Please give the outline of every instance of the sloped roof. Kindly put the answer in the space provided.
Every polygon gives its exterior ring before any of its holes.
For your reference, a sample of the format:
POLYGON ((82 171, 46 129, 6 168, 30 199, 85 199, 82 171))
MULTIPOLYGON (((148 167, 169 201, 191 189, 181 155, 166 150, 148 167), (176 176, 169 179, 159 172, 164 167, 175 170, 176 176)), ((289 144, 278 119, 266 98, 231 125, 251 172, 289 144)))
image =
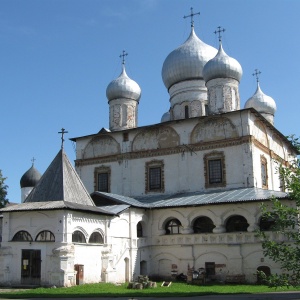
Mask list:
POLYGON ((101 196, 107 199, 111 199, 114 203, 125 204, 132 206, 143 208, 159 208, 197 206, 215 204, 222 204, 243 202, 262 201, 270 199, 273 196, 279 199, 289 199, 288 194, 284 192, 262 189, 253 187, 251 188, 242 188, 227 190, 218 190, 206 192, 190 192, 164 195, 160 194, 156 195, 147 195, 140 197, 132 198, 114 194, 99 192, 95 192, 91 195, 96 195, 101 196))
POLYGON ((89 194, 84 186, 77 173, 70 162, 67 156, 62 148, 58 153, 45 172, 41 178, 38 183, 25 200, 25 203, 35 202, 64 201, 84 205, 91 206, 95 206, 95 205, 89 194))
POLYGON ((215 204, 219 204, 234 203, 243 202, 262 201, 267 200, 274 196, 279 199, 288 199, 288 194, 284 192, 262 189, 253 187, 251 188, 242 188, 227 190, 220 190, 205 192, 184 193, 180 193, 171 195, 167 195, 159 198, 157 197, 142 197, 137 199, 144 204, 148 204, 152 208, 176 207, 179 206, 194 206, 215 204))
POLYGON ((63 201, 48 201, 44 202, 31 202, 23 203, 16 205, 6 207, 1 209, 0 212, 6 212, 29 211, 50 210, 63 209, 67 209, 74 210, 85 211, 93 213, 109 215, 115 215, 128 207, 128 205, 121 205, 122 209, 100 207, 85 205, 63 201))

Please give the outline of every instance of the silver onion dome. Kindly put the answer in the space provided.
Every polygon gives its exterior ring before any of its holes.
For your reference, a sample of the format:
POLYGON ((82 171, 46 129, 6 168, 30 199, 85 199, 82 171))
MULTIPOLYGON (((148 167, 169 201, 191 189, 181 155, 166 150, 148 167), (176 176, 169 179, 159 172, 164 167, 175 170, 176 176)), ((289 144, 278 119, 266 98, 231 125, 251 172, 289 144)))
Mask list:
POLYGON ((29 170, 24 173, 20 180, 20 184, 21 188, 28 187, 35 187, 39 180, 40 180, 41 176, 40 172, 32 165, 32 166, 29 170))
POLYGON ((125 67, 126 66, 122 65, 122 71, 118 78, 110 82, 111 83, 107 86, 106 93, 107 99, 110 101, 115 99, 122 98, 130 99, 132 100, 139 101, 141 96, 141 89, 137 83, 134 80, 130 79, 126 73, 125 67))
POLYGON ((206 82, 212 79, 219 78, 231 78, 235 79, 240 82, 240 80, 242 76, 242 68, 238 61, 235 59, 227 55, 223 49, 221 42, 219 48, 217 55, 212 59, 207 62, 203 69, 203 75, 204 79, 206 82))
POLYGON ((166 122, 171 120, 170 114, 169 110, 168 112, 166 112, 162 115, 161 119, 161 123, 166 122))
POLYGON ((196 79, 203 79, 202 71, 205 64, 212 58, 216 55, 217 51, 214 47, 208 45, 201 41, 194 32, 194 28, 192 27, 190 35, 184 44, 183 44, 169 54, 165 60, 162 69, 162 78, 165 85, 168 89, 174 84, 185 80, 196 79))
POLYGON ((262 113, 274 115, 276 111, 276 104, 273 98, 270 97, 263 93, 258 82, 257 85, 257 89, 254 95, 246 101, 245 106, 245 108, 249 108, 252 107, 258 111, 260 113, 262 113))

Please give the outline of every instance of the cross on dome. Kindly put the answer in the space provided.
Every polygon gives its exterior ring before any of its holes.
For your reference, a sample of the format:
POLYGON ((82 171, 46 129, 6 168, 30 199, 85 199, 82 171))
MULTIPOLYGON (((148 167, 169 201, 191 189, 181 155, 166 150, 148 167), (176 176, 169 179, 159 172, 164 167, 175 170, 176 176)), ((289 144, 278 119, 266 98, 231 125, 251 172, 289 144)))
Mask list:
POLYGON ((255 71, 252 75, 256 77, 256 80, 258 84, 259 82, 259 76, 261 73, 262 72, 257 69, 255 69, 255 71))
POLYGON ((193 13, 193 9, 191 6, 190 11, 191 9, 191 14, 187 16, 184 16, 184 19, 190 17, 191 19, 191 27, 194 27, 194 22, 193 17, 196 15, 200 15, 200 12, 196 13, 193 13))
POLYGON ((122 58, 122 65, 125 65, 125 56, 128 56, 128 52, 127 54, 125 50, 123 50, 121 55, 118 57, 122 58))
POLYGON ((33 166, 36 159, 34 157, 31 159, 32 165, 33 166))
POLYGON ((57 133, 61 134, 61 138, 62 142, 61 145, 61 149, 63 149, 64 139, 64 134, 69 132, 67 131, 63 128, 60 130, 62 131, 57 133))
POLYGON ((216 34, 218 34, 218 36, 219 41, 220 43, 222 39, 221 32, 225 32, 225 30, 223 27, 221 30, 221 26, 216 27, 219 28, 215 31, 213 32, 216 34))

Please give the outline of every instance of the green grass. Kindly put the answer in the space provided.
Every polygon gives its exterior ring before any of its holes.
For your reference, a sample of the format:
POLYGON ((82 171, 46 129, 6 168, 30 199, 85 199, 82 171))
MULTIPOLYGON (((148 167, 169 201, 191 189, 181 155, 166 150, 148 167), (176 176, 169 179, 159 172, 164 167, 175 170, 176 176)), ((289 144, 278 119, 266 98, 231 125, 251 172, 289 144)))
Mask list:
MULTIPOLYGON (((113 284, 100 283, 96 284, 88 284, 66 288, 39 288, 16 292, 6 292, 0 293, 0 298, 49 298, 60 298, 93 297, 161 297, 184 297, 219 294, 243 294, 247 293, 251 294, 256 293, 275 292, 276 289, 261 285, 206 285, 204 286, 190 285, 183 283, 172 283, 170 287, 161 287, 161 283, 157 283, 157 288, 152 288, 141 290, 127 289, 127 284, 123 284, 119 286, 113 284)), ((300 287, 292 289, 281 288, 280 291, 300 290, 300 287)))

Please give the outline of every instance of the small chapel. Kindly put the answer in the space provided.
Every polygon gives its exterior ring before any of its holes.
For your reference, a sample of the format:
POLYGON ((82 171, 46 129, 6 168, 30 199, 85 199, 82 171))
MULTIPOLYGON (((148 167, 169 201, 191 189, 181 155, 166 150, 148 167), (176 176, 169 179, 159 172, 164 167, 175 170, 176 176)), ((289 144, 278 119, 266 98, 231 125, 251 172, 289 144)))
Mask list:
POLYGON ((256 283, 256 271, 261 270, 268 274, 281 273, 279 265, 264 256, 260 240, 256 235, 257 228, 266 231, 270 239, 283 241, 284 237, 272 231, 273 220, 262 220, 260 206, 274 196, 290 205, 294 205, 284 188, 278 173, 279 164, 286 166, 297 156, 297 151, 286 137, 274 127, 276 107, 274 99, 263 92, 260 86, 259 71, 255 70, 257 89, 242 108, 240 102, 239 86, 242 75, 242 68, 239 62, 227 54, 223 48, 221 35, 224 30, 218 26, 219 45, 217 49, 201 41, 195 31, 193 18, 196 14, 191 10, 191 31, 185 42, 166 56, 162 66, 162 80, 169 94, 170 109, 162 116, 160 123, 138 127, 138 109, 141 96, 141 87, 126 74, 125 57, 127 53, 123 51, 120 75, 107 86, 106 92, 109 108, 109 126, 89 135, 70 138, 76 145, 76 158, 74 167, 64 151, 64 128, 62 132, 62 146, 42 176, 33 165, 21 178, 22 203, 2 208, 2 239, 0 251, 0 285, 70 286, 85 283, 133 281, 140 274, 159 279, 171 280, 181 273, 187 274, 188 270, 204 270, 207 281, 256 283))

